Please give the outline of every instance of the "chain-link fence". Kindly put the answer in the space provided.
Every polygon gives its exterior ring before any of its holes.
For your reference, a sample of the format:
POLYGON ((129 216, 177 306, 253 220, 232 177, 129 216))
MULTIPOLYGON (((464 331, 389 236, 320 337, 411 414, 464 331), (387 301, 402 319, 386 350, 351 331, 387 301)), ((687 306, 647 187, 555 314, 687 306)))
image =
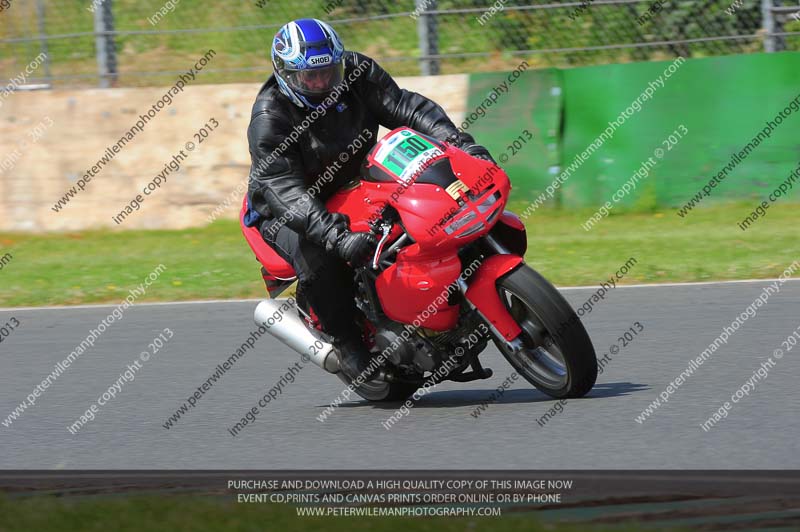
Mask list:
POLYGON ((208 2, 189 0, 0 0, 0 79, 8 79, 32 69, 25 82, 69 86, 126 86, 163 84, 187 69, 210 48, 217 54, 203 73, 203 82, 252 82, 264 79, 271 70, 268 56, 272 37, 281 24, 294 18, 313 17, 327 20, 339 31, 347 47, 377 58, 394 76, 511 69, 523 59, 535 67, 564 66, 666 59, 680 55, 688 57, 800 49, 800 2, 783 0, 590 0, 534 3, 515 0, 401 0, 251 0, 208 2), (35 69, 28 68, 38 56, 35 69))

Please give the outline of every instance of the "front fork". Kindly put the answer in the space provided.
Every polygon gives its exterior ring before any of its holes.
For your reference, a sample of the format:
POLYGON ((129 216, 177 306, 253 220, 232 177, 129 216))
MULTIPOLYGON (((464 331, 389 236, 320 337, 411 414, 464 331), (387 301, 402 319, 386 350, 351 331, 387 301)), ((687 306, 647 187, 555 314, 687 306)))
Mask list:
POLYGON ((521 256, 511 253, 499 242, 490 235, 485 235, 485 243, 498 254, 485 258, 472 278, 469 284, 460 277, 458 281, 459 287, 467 302, 484 320, 498 340, 504 342, 511 350, 516 350, 520 342, 519 337, 522 330, 509 312, 499 295, 497 288, 497 280, 519 266, 524 261, 521 256))

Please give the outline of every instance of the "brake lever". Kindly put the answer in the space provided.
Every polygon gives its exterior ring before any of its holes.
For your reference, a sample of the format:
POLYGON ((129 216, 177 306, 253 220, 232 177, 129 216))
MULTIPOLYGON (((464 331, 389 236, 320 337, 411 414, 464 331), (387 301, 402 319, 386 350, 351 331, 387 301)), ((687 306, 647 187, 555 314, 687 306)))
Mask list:
POLYGON ((378 264, 379 258, 382 253, 384 246, 389 237, 392 227, 392 225, 388 224, 381 224, 382 236, 378 243, 373 257, 372 264, 372 270, 378 270, 378 264))

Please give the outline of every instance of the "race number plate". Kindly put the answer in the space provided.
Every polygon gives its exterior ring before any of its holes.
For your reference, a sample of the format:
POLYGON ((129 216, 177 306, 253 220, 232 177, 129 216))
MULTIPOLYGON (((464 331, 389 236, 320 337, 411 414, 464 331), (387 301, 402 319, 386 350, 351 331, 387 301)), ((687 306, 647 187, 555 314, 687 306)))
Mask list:
POLYGON ((397 176, 403 182, 414 179, 434 159, 443 155, 442 150, 432 144, 425 138, 407 129, 402 129, 384 139, 383 144, 375 154, 375 161, 397 176))

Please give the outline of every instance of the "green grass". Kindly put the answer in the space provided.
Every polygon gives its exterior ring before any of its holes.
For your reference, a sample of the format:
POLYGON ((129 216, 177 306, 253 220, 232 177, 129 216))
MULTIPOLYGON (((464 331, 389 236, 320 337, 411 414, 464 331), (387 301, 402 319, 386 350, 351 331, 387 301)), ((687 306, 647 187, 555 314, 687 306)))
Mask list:
MULTIPOLYGON (((529 236, 528 263, 558 285, 594 285, 614 274, 631 256, 638 261, 625 278, 623 283, 720 280, 776 277, 799 256, 797 243, 798 211, 796 204, 774 204, 765 217, 744 233, 735 224, 749 212, 749 204, 733 204, 692 211, 687 219, 678 218, 673 209, 648 213, 630 213, 608 217, 586 233, 580 226, 592 213, 539 210, 526 221, 529 236)), ((91 232, 38 235, 0 233, 0 258, 8 252, 12 257, 0 271, 0 306, 24 306, 119 302, 160 263, 167 268, 140 301, 263 297, 264 291, 258 266, 235 221, 220 221, 207 227, 180 231, 91 232)), ((525 205, 515 204, 515 211, 523 211, 525 205)))
MULTIPOLYGON (((69 531, 104 532, 111 530, 122 532, 156 531, 231 532, 293 531, 300 532, 324 531, 339 532, 385 532, 401 530, 405 532, 506 532, 541 532, 632 531, 645 529, 640 527, 617 525, 613 527, 594 528, 579 524, 571 526, 542 525, 530 514, 504 514, 502 518, 460 518, 446 517, 424 518, 375 517, 297 517, 292 507, 269 504, 237 504, 228 499, 178 495, 157 496, 126 495, 114 497, 68 498, 41 497, 6 499, 0 496, 0 532, 65 532, 69 531)), ((664 529, 648 526, 646 530, 656 532, 664 529)))
MULTIPOLYGON (((764 219, 759 220, 746 231, 740 230, 736 224, 751 212, 752 203, 736 203, 691 211, 687 218, 678 218, 673 207, 646 213, 613 214, 600 222, 587 232, 581 226, 593 212, 562 214, 550 212, 543 216, 536 212, 526 220, 529 245, 526 260, 555 284, 566 285, 596 284, 613 273, 631 256, 639 261, 625 277, 623 284, 747 279, 778 277, 794 260, 800 260, 797 229, 800 216, 797 204, 773 204, 764 219)), ((516 213, 525 210, 514 205, 516 213)))

